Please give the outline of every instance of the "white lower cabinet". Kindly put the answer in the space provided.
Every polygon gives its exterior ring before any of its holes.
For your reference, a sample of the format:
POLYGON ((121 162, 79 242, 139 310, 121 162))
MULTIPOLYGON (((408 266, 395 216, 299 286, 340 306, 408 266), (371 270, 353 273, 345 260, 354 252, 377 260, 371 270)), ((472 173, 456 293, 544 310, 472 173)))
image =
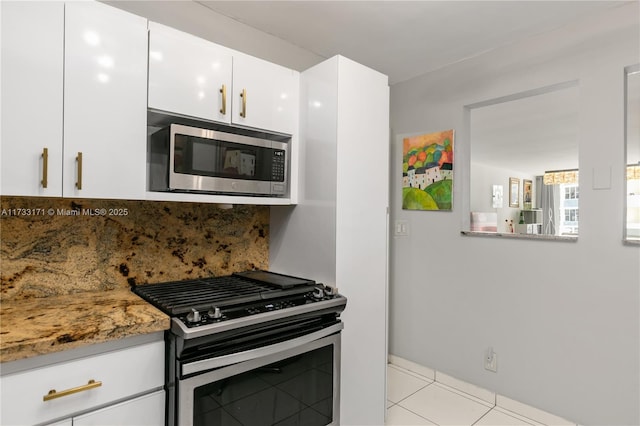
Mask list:
POLYGON ((48 423, 67 425, 72 424, 162 425, 164 420, 164 341, 156 341, 58 363, 0 376, 1 400, 0 425, 30 425, 48 423), (119 421, 130 416, 132 424, 119 421), (60 419, 68 419, 60 423, 60 419))
POLYGON ((146 395, 101 409, 96 411, 73 418, 72 426, 98 426, 107 425, 130 426, 159 426, 164 425, 165 421, 165 391, 158 391, 151 394, 146 395))
POLYGON ((165 391, 156 391, 156 392, 87 413, 79 416, 48 424, 47 426, 103 426, 107 425, 128 426, 161 426, 165 424, 164 406, 165 406, 165 391))

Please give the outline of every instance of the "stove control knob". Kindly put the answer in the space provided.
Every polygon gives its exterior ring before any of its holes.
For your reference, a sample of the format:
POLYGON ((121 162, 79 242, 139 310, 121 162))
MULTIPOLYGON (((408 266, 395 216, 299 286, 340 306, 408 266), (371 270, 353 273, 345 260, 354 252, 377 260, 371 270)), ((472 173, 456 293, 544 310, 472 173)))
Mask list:
POLYGON ((222 313, 220 308, 218 307, 212 307, 212 308, 208 313, 209 317, 216 319, 218 319, 222 317, 222 313))
POLYGON ((195 309, 192 308, 192 312, 187 315, 187 321, 192 323, 196 323, 200 321, 201 317, 199 312, 195 309))
POLYGON ((316 287, 314 290, 313 294, 313 298, 318 299, 322 299, 324 296, 324 292, 323 288, 316 287))
POLYGON ((330 286, 326 285, 324 288, 324 293, 328 296, 335 296, 337 293, 337 288, 335 287, 330 286))

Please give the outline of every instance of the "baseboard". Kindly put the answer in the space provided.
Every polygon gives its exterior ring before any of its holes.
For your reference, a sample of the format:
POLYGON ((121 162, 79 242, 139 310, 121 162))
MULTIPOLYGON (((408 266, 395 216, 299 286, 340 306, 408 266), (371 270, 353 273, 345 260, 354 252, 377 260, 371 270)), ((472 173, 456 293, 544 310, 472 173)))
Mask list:
POLYGON ((388 362, 397 366, 418 374, 435 382, 435 371, 429 368, 397 356, 389 354, 388 358, 388 362))

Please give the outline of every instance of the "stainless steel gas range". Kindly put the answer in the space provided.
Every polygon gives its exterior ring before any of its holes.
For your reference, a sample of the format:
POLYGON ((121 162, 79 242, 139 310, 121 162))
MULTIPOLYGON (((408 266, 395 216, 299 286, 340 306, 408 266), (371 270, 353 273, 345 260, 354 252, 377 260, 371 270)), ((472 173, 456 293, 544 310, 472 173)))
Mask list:
POLYGON ((167 425, 248 426, 271 425, 298 425, 319 426, 339 424, 340 378, 340 334, 343 327, 340 316, 346 305, 346 299, 332 288, 308 279, 257 270, 220 277, 135 286, 133 291, 172 317, 171 330, 166 333, 167 354, 166 355, 167 425))

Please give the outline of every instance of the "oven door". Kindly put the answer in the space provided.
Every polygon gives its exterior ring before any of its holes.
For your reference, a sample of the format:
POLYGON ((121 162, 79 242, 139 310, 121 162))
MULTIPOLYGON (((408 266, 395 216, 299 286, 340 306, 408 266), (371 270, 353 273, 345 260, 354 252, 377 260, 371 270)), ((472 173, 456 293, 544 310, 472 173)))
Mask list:
POLYGON ((314 426, 339 425, 340 333, 342 322, 322 330, 275 344, 201 361, 181 365, 183 379, 178 379, 178 399, 177 416, 179 425, 235 426, 298 425, 314 426))

